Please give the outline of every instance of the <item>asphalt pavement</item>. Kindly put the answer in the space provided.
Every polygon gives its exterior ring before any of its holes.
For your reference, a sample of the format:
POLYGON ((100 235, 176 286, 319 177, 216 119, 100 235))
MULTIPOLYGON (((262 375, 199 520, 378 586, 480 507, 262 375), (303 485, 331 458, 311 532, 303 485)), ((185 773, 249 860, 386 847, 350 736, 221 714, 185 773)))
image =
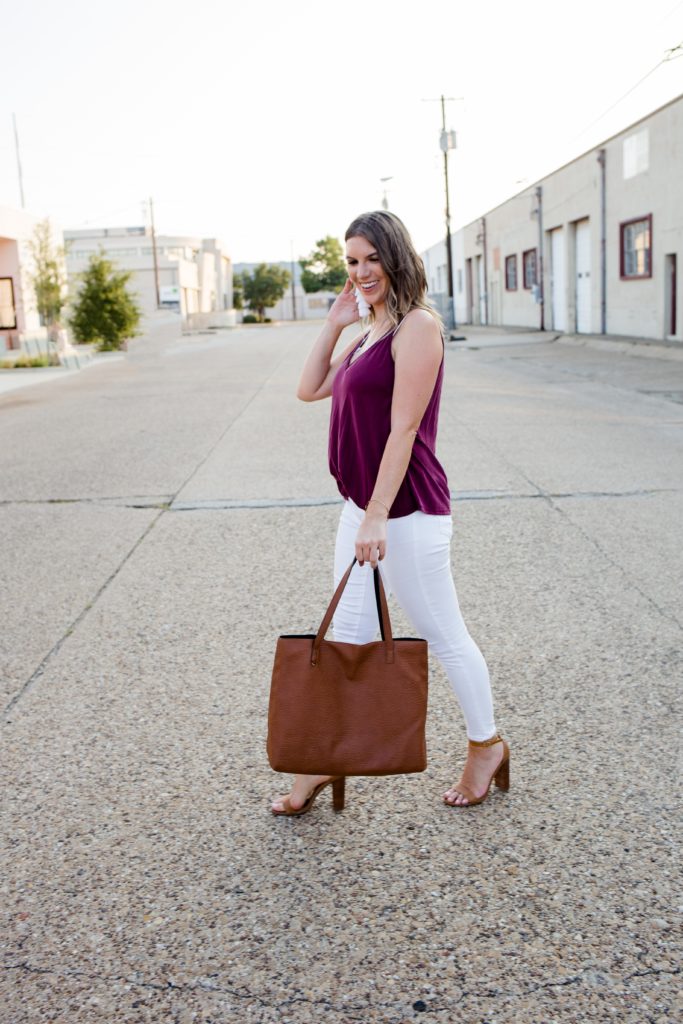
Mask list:
MULTIPOLYGON (((331 595, 333 546, 340 500, 326 465, 327 403, 304 404, 294 398, 298 374, 319 324, 285 324, 185 335, 167 319, 133 342, 122 358, 0 395, 2 822, 0 1021, 4 1024, 176 1024, 407 1022, 532 1024, 616 1021, 635 1024, 681 1020, 680 735, 683 413, 683 364, 677 350, 636 348, 476 328, 448 345, 438 447, 454 496, 453 569, 464 616, 491 669, 499 728, 511 745, 511 789, 467 810, 446 808, 440 795, 457 778, 466 743, 463 719, 440 666, 432 660, 427 772, 410 777, 348 780, 346 810, 335 815, 327 798, 301 819, 272 818, 269 799, 288 785, 268 767, 265 752, 268 687, 276 635, 315 629, 331 595)), ((392 603, 397 633, 412 630, 392 603)))

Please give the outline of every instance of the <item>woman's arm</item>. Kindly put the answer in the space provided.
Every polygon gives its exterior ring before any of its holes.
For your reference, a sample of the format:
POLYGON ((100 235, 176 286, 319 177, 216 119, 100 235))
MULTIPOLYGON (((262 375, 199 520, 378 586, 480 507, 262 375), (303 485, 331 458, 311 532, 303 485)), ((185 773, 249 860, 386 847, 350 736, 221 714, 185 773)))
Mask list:
POLYGON ((392 399, 391 430, 386 443, 372 495, 363 521, 356 536, 356 556, 361 566, 367 559, 374 567, 386 554, 386 523, 390 509, 407 471, 416 434, 432 395, 443 356, 443 345, 438 324, 427 311, 413 310, 404 320, 395 342, 395 379, 392 399))
POLYGON ((301 401, 312 402, 331 396, 334 378, 339 367, 358 342, 358 337, 351 342, 333 362, 332 354, 342 332, 348 326, 359 320, 358 307, 354 296, 352 282, 348 279, 344 288, 329 311, 326 323, 305 362, 296 395, 301 401))

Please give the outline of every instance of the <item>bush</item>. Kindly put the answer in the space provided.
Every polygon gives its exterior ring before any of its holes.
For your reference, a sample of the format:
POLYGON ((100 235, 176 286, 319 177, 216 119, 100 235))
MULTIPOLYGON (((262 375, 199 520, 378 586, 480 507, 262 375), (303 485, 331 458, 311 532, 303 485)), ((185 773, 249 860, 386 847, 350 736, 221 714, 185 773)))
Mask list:
POLYGON ((248 313, 243 316, 242 322, 250 324, 259 322, 258 316, 248 313))
POLYGON ((116 271, 112 262, 100 252, 92 256, 88 266, 82 277, 82 285, 75 302, 70 322, 76 340, 81 343, 97 343, 100 350, 110 350, 122 348, 126 340, 136 334, 141 315, 140 309, 126 287, 132 273, 116 271))
POLYGON ((22 355, 15 360, 5 360, 0 363, 0 369, 31 368, 36 368, 59 365, 59 359, 55 356, 51 356, 48 360, 48 356, 44 355, 33 357, 22 355))

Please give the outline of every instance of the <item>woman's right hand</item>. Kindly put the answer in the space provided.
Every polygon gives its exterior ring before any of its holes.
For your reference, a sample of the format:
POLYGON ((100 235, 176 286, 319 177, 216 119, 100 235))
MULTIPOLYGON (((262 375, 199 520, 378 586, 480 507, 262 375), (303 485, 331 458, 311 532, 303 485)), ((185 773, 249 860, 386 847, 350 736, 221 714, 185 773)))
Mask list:
POLYGON ((347 279, 343 289, 336 298, 328 313, 327 320, 337 328, 342 329, 361 320, 354 292, 354 287, 350 279, 347 279))

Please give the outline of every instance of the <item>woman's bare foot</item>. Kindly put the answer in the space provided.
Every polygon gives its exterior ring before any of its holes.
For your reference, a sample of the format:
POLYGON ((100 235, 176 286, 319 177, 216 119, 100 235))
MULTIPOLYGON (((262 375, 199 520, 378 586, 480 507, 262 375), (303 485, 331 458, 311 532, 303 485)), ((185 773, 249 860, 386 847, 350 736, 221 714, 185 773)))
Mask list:
POLYGON ((444 801, 451 806, 466 806, 470 803, 470 799, 479 799, 484 796, 492 778, 505 757, 505 749, 502 739, 490 746, 476 747, 469 745, 466 764, 464 768, 459 782, 444 793, 444 801), (474 795, 468 799, 464 794, 463 790, 474 795))
POLYGON ((276 798, 271 805, 271 810, 283 812, 288 809, 299 810, 305 803, 315 788, 321 783, 329 780, 332 776, 326 775, 296 775, 290 794, 276 798))

